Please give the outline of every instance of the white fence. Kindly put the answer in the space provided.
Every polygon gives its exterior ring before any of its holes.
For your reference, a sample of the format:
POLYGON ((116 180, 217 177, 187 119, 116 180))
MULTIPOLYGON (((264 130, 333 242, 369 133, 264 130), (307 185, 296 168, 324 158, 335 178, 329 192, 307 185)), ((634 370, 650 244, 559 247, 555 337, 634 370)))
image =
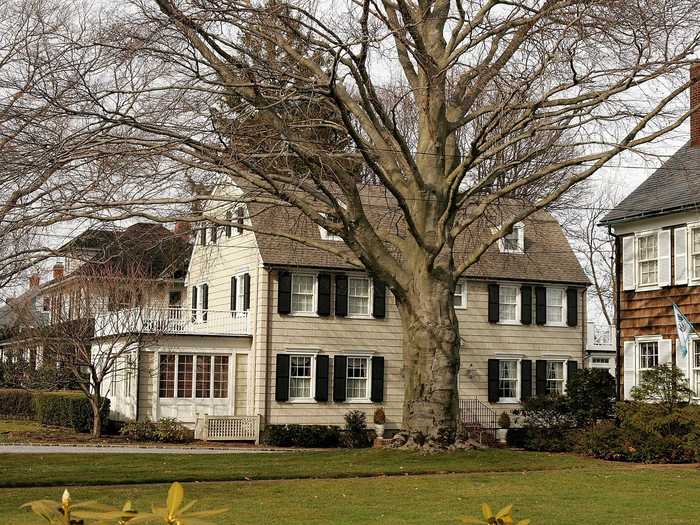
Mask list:
POLYGON ((206 415, 202 416, 198 416, 195 428, 195 438, 207 441, 253 441, 258 445, 260 436, 260 416, 213 416, 206 415))
POLYGON ((97 337, 129 333, 180 334, 207 335, 250 335, 250 330, 248 312, 192 309, 143 307, 120 310, 106 313, 97 316, 95 320, 95 333, 97 337))

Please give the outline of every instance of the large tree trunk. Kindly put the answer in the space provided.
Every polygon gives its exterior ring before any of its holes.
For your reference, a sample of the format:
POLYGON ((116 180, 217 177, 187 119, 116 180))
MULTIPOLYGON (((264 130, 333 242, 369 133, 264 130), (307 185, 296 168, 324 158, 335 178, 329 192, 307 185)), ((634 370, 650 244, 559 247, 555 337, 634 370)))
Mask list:
POLYGON ((456 438, 458 407, 457 375, 459 368, 460 340, 458 322, 454 311, 453 292, 450 285, 444 281, 429 277, 424 279, 415 279, 414 288, 408 298, 397 301, 403 329, 404 381, 405 385, 402 427, 409 445, 445 446, 454 442, 456 438))
POLYGON ((90 398, 90 402, 92 410, 93 419, 92 426, 92 431, 91 433, 93 438, 100 438, 102 430, 101 399, 99 396, 91 395, 90 398))

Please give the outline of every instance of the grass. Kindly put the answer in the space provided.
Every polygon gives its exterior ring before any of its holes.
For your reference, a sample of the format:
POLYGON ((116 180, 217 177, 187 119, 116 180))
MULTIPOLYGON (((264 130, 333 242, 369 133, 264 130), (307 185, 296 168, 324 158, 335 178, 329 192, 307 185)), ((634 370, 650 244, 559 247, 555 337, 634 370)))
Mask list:
POLYGON ((158 454, 92 454, 0 455, 0 487, 16 487, 156 483, 195 481, 273 480, 288 478, 338 478, 409 474, 470 473, 493 471, 506 471, 515 472, 536 470, 616 467, 597 460, 561 454, 545 454, 504 450, 479 450, 450 454, 421 455, 404 451, 369 449, 365 450, 336 450, 324 452, 298 452, 266 454, 186 455, 158 454))
POLYGON ((5 443, 50 442, 69 442, 80 441, 84 442, 90 439, 90 434, 79 434, 71 429, 56 427, 49 427, 41 425, 39 422, 31 420, 22 420, 0 419, 0 444, 5 443))
MULTIPOLYGON (((617 468, 607 469, 581 467, 562 470, 366 478, 212 483, 192 483, 186 485, 186 502, 193 497, 201 501, 194 510, 230 507, 230 512, 211 521, 221 524, 250 525, 264 523, 291 525, 343 524, 434 525, 458 524, 460 516, 478 514, 481 503, 485 501, 497 508, 513 502, 515 518, 530 518, 532 525, 608 525, 612 523, 639 524, 687 524, 697 522, 697 501, 700 496, 700 473, 697 469, 679 468, 617 468)), ((164 503, 167 485, 76 488, 71 491, 75 501, 96 498, 105 503, 119 504, 130 498, 138 509, 149 508, 150 503, 164 503)), ((28 500, 48 497, 59 499, 62 488, 0 488, 0 514, 4 525, 26 525, 41 523, 18 506, 28 500)))

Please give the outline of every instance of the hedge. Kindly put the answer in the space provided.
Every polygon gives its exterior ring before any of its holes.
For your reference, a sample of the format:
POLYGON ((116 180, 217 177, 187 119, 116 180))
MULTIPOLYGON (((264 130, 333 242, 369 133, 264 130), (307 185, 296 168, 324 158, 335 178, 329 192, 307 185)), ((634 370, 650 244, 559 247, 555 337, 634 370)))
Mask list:
MULTIPOLYGON (((9 389, 0 389, 0 415, 7 417, 30 419, 38 421, 45 425, 58 426, 74 429, 79 432, 90 432, 92 425, 92 412, 89 401, 82 392, 70 391, 33 391, 9 389)), ((108 423, 110 404, 109 399, 104 398, 101 409, 102 415, 103 431, 108 423)))
POLYGON ((335 448, 340 446, 341 440, 341 430, 338 426, 315 425, 305 425, 290 424, 286 425, 267 425, 263 434, 262 442, 268 446, 287 447, 324 448, 335 448))

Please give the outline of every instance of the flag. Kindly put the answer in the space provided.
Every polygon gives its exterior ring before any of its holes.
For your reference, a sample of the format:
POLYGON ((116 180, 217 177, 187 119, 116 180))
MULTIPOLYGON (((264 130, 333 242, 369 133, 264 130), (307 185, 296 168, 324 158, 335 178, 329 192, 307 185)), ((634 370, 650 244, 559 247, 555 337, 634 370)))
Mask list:
POLYGON ((686 357, 688 353, 688 349, 690 342, 690 335, 695 332, 693 325, 681 311, 679 307, 673 302, 673 308, 676 322, 678 337, 677 350, 680 350, 682 357, 686 357))

